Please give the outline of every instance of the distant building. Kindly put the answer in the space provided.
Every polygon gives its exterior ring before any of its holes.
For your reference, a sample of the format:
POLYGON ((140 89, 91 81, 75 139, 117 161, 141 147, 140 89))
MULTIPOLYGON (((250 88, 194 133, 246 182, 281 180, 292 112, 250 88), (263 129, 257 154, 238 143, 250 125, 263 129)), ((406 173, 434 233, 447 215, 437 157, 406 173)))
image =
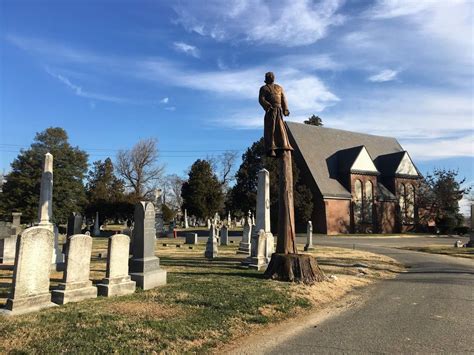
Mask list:
POLYGON ((288 122, 290 140, 295 150, 294 158, 304 182, 311 189, 314 206, 312 219, 315 232, 327 234, 364 233, 395 233, 413 230, 418 221, 415 201, 421 175, 407 152, 401 146, 395 138, 371 135, 304 124, 288 122))

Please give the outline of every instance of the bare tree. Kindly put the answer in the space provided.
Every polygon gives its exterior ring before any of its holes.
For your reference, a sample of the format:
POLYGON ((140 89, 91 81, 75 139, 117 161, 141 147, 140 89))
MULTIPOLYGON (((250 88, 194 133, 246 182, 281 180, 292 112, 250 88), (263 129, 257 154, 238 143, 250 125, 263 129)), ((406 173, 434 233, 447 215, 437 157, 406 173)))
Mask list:
POLYGON ((126 186, 132 190, 137 199, 144 199, 151 198, 154 189, 159 180, 163 176, 164 167, 158 164, 158 152, 156 139, 151 138, 141 140, 133 146, 131 150, 120 150, 117 155, 117 173, 124 179, 126 186))
POLYGON ((172 174, 166 176, 164 180, 164 186, 167 193, 167 200, 176 210, 180 210, 183 203, 183 200, 181 196, 181 192, 182 186, 185 181, 184 179, 176 174, 172 174))
POLYGON ((232 174, 238 155, 238 151, 226 151, 218 157, 220 168, 220 176, 221 184, 225 187, 236 177, 232 174))

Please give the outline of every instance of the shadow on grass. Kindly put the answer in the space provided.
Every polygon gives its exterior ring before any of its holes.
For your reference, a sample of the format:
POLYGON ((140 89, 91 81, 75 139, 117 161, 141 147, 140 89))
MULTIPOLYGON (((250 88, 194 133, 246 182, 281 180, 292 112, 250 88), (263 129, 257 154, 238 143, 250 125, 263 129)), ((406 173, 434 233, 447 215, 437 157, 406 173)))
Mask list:
POLYGON ((223 276, 240 277, 256 279, 266 279, 263 273, 247 272, 249 273, 241 272, 176 272, 176 274, 182 275, 186 275, 194 277, 198 275, 201 276, 208 276, 212 275, 219 276, 223 276))
POLYGON ((243 259, 239 258, 225 257, 220 257, 210 260, 202 258, 203 259, 191 258, 173 258, 164 256, 166 257, 160 257, 160 261, 162 265, 177 266, 198 266, 207 267, 211 266, 220 267, 231 267, 240 266, 243 259))

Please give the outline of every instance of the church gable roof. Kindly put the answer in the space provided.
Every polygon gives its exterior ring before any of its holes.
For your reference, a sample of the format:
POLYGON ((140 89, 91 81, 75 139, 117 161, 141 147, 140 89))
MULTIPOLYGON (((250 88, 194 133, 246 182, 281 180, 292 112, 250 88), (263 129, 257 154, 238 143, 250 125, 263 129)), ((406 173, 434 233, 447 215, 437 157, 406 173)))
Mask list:
POLYGON ((412 176, 417 177, 420 175, 412 160, 408 153, 408 152, 405 151, 403 156, 395 172, 396 176, 412 176))
MULTIPOLYGON (((303 124, 291 122, 287 122, 289 134, 292 141, 293 147, 299 151, 307 166, 316 184, 324 197, 352 198, 350 192, 338 181, 339 169, 338 151, 348 150, 346 161, 350 161, 352 156, 355 156, 356 152, 360 153, 364 147, 371 158, 376 161, 379 156, 402 152, 403 149, 395 138, 372 135, 303 124)), ((349 163, 343 162, 340 167, 345 168, 349 163)), ((352 166, 357 159, 354 158, 352 166)))
POLYGON ((419 173, 417 169, 414 165, 407 151, 401 151, 395 153, 383 155, 379 156, 375 161, 376 166, 383 175, 388 177, 399 176, 403 176, 418 177, 419 173))

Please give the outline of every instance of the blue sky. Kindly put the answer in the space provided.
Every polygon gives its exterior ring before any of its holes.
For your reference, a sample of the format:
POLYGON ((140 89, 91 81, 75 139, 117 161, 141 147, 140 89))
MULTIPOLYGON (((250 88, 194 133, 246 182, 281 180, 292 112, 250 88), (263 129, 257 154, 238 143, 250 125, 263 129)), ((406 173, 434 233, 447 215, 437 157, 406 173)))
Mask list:
POLYGON ((36 132, 51 126, 62 126, 68 131, 71 143, 88 151, 91 161, 115 156, 117 150, 132 147, 140 138, 157 137, 166 172, 182 175, 195 159, 218 154, 227 149, 242 151, 262 135, 263 113, 257 102, 257 95, 266 71, 274 71, 278 82, 286 88, 292 119, 300 122, 312 114, 322 116, 325 126, 397 137, 423 173, 435 167, 457 168, 470 182, 474 181, 473 162, 473 2, 458 0, 374 0, 321 0, 133 1, 5 1, 0 2, 1 93, 0 98, 0 169, 7 171, 20 148, 29 146, 36 132))

